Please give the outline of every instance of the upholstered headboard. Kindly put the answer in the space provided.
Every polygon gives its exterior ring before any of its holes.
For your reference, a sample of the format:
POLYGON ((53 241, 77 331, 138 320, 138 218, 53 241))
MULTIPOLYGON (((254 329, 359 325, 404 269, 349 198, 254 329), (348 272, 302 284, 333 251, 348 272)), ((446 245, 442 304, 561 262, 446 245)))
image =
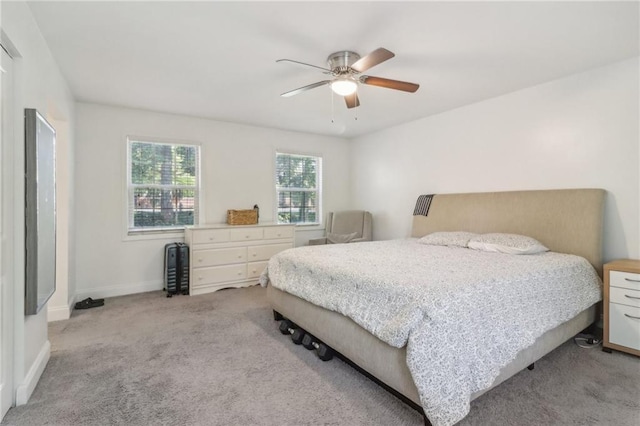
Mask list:
POLYGON ((480 233, 498 232, 522 234, 535 238, 553 251, 578 255, 587 259, 602 276, 602 234, 605 191, 601 189, 563 189, 561 190, 547 190, 433 195, 427 216, 414 216, 413 220, 412 237, 419 237, 438 231, 466 231, 480 233))

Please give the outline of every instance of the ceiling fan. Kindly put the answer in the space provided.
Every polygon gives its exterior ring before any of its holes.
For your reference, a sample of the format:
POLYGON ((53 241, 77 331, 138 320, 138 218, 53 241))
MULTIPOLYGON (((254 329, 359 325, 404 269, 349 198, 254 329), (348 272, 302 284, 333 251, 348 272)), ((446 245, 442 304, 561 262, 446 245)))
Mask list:
POLYGON ((320 86, 329 85, 334 93, 344 97, 346 104, 348 108, 358 107, 360 103, 357 93, 358 84, 363 84, 393 89, 413 93, 418 90, 419 84, 371 76, 362 74, 369 69, 395 56, 392 52, 384 48, 379 48, 363 57, 353 51, 341 51, 331 54, 327 59, 328 68, 318 66, 289 59, 280 59, 275 62, 291 62, 320 69, 326 74, 330 74, 332 78, 301 87, 281 94, 282 97, 289 97, 320 86))

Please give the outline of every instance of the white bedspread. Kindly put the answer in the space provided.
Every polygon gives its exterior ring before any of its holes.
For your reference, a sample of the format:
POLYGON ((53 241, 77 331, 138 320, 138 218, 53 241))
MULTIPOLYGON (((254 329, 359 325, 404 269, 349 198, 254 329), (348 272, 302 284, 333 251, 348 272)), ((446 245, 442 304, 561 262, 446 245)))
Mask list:
POLYGON ((490 386, 502 368, 514 359, 518 352, 528 347, 543 333, 570 319, 601 299, 601 283, 593 267, 582 257, 550 252, 541 254, 521 256, 420 244, 415 239, 305 247, 287 250, 272 257, 260 280, 264 287, 269 281, 275 287, 325 308, 345 315, 385 342, 396 347, 407 345, 407 363, 419 393, 425 413, 434 426, 451 425, 462 419, 469 411, 471 394, 490 386))

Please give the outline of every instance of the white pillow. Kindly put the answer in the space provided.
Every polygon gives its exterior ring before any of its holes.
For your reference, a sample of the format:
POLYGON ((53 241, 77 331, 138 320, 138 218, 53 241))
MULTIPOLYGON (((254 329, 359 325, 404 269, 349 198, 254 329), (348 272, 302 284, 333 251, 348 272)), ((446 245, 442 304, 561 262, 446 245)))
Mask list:
POLYGON ((549 251, 549 249, 533 238, 526 236, 515 234, 497 233, 481 234, 473 238, 468 242, 468 247, 472 249, 490 252, 495 252, 520 255, 535 254, 549 251))
POLYGON ((474 237, 478 235, 474 233, 461 231, 455 231, 451 232, 435 232, 427 235, 419 239, 418 242, 424 244, 431 245, 455 247, 467 247, 468 242, 474 237))
POLYGON ((358 233, 354 231, 354 233, 347 234, 327 233, 327 238, 328 242, 335 244, 345 243, 349 243, 352 240, 357 237, 358 233))

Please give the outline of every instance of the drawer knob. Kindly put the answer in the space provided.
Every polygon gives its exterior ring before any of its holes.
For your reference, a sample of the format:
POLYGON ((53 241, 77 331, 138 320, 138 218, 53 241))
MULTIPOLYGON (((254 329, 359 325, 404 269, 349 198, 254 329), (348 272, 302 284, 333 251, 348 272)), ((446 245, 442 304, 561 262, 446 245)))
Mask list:
POLYGON ((251 236, 247 235, 244 237, 248 239, 248 238, 251 236))
POLYGON ((255 257, 258 255, 255 253, 253 253, 252 256, 255 257))
POLYGON ((204 260, 202 258, 198 258, 198 262, 202 262, 204 260))
POLYGON ((210 236, 212 237, 209 237, 209 240, 214 240, 214 237, 210 236))
POLYGON ((238 272, 237 275, 242 275, 242 272, 238 272))
POLYGON ((277 236, 281 236, 280 232, 279 234, 278 232, 277 236))
POLYGON ((624 296, 631 299, 640 300, 640 297, 636 297, 628 295, 626 295, 624 296))
POLYGON ((242 257, 242 255, 238 255, 238 259, 241 259, 242 257))
POLYGON ((640 321, 640 317, 630 315, 626 313, 624 315, 627 317, 635 319, 639 319, 640 321))
POLYGON ((627 278, 625 276, 625 280, 631 282, 636 282, 640 283, 640 280, 633 279, 627 278))
POLYGON ((198 280, 201 281, 203 279, 202 276, 198 276, 198 280))

